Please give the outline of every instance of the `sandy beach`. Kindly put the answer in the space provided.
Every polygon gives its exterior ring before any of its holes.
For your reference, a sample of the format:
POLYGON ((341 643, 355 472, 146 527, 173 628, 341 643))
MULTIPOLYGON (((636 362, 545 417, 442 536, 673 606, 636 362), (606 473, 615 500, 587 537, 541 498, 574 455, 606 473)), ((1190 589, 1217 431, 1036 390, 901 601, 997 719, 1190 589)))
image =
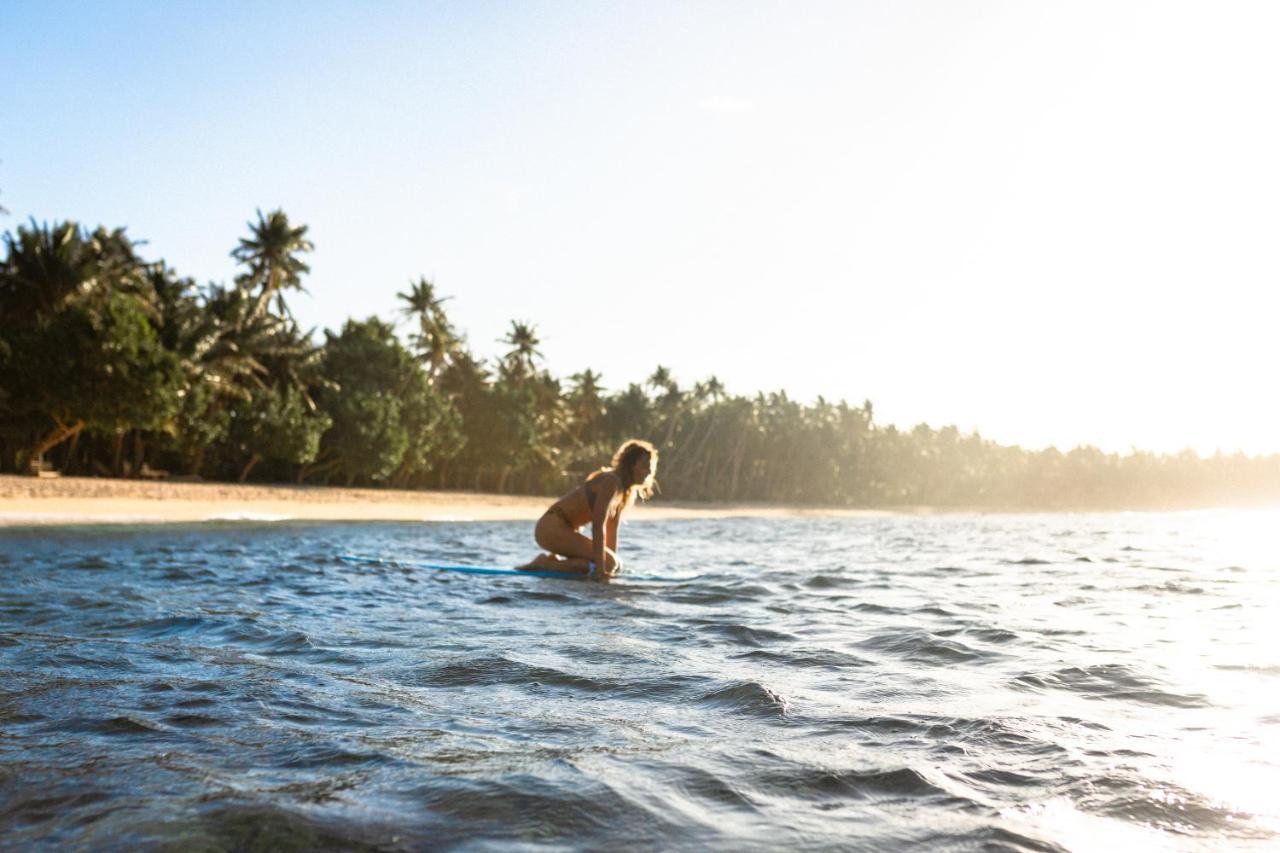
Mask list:
MULTIPOLYGON (((534 520, 547 508, 550 498, 455 491, 416 491, 285 485, 248 485, 207 482, 172 482, 70 477, 46 479, 0 475, 0 525, 196 522, 226 520, 474 521, 489 520, 534 520)), ((633 519, 707 518, 736 516, 779 517, 823 515, 858 516, 890 515, 891 511, 796 507, 772 505, 674 502, 661 500, 634 508, 633 519)))

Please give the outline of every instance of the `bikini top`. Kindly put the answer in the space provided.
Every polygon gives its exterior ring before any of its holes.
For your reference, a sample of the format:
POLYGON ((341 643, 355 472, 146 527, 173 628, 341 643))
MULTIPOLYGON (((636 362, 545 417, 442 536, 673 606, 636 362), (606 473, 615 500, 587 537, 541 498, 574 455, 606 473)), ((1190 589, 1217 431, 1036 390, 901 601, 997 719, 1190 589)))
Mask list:
POLYGON ((591 485, 591 481, 589 479, 583 483, 583 491, 589 508, 594 512, 594 504, 596 499, 596 495, 591 485))

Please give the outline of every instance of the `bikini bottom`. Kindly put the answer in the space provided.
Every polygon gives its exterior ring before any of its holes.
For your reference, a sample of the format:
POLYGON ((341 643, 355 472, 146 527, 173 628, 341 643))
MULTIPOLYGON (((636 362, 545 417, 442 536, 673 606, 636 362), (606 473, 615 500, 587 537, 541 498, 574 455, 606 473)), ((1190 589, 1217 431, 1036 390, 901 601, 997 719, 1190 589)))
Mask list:
POLYGON ((577 528, 570 519, 563 509, 557 505, 554 505, 543 514, 554 516, 560 519, 572 530, 576 530, 577 528))

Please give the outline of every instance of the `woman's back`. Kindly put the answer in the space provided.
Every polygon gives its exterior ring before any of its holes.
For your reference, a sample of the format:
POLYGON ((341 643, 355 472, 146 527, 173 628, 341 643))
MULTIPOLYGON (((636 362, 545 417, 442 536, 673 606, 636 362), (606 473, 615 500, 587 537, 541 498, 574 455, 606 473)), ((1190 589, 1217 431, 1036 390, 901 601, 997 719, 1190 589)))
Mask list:
POLYGON ((578 527, 591 523, 595 519, 596 505, 602 493, 608 493, 611 485, 615 488, 618 481, 616 474, 607 468, 590 473, 580 485, 560 498, 554 505, 566 518, 569 523, 578 527))

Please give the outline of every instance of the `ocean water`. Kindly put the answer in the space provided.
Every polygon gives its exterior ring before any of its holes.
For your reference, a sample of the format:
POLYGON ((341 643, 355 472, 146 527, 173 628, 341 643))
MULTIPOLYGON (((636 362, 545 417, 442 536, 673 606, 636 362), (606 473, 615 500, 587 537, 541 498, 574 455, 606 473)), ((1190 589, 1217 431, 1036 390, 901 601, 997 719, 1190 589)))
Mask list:
POLYGON ((57 849, 357 849, 1248 850, 1280 847, 1280 513, 1230 512, 637 521, 623 527, 622 550, 636 570, 685 579, 665 584, 474 576, 340 562, 340 552, 487 565, 512 564, 533 555, 529 524, 228 524, 0 530, 0 846, 57 849))

